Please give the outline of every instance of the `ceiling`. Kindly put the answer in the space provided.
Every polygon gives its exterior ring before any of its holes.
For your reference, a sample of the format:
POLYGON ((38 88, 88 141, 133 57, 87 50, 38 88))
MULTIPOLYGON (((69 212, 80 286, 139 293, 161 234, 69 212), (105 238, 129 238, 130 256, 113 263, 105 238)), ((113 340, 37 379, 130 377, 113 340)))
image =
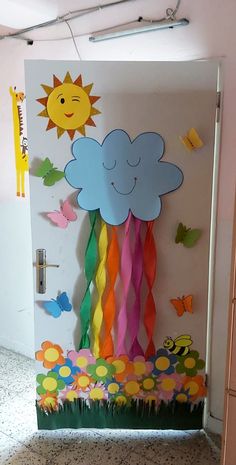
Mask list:
MULTIPOLYGON (((176 4, 176 0, 147 0, 129 0, 128 2, 120 5, 115 5, 89 14, 80 18, 75 19, 70 22, 74 35, 85 35, 97 30, 107 28, 138 19, 139 16, 155 19, 165 17, 165 12, 167 7, 175 8, 176 4)), ((58 8, 58 16, 80 9, 85 9, 97 6, 103 6, 117 0, 55 0, 58 8)), ((69 37, 70 33, 67 25, 64 23, 27 33, 26 37, 35 40, 52 40, 69 37)), ((0 34, 2 35, 17 31, 15 29, 7 28, 6 26, 0 24, 0 34)), ((40 7, 40 0, 37 1, 40 7)), ((180 16, 182 14, 180 6, 180 16)), ((4 7, 7 8, 7 2, 4 7)))

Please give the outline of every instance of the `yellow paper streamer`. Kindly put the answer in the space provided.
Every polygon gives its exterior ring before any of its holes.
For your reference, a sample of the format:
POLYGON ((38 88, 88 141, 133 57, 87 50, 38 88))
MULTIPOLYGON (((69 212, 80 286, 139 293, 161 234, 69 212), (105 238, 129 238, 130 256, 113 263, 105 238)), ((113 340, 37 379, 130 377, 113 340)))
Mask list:
POLYGON ((97 273, 95 278, 98 294, 98 300, 94 312, 92 324, 93 340, 93 354, 97 359, 100 355, 100 335, 103 317, 102 298, 105 289, 106 283, 106 270, 105 266, 107 257, 107 251, 108 241, 107 228, 106 224, 103 220, 101 223, 101 229, 99 237, 98 245, 99 253, 99 263, 97 273))

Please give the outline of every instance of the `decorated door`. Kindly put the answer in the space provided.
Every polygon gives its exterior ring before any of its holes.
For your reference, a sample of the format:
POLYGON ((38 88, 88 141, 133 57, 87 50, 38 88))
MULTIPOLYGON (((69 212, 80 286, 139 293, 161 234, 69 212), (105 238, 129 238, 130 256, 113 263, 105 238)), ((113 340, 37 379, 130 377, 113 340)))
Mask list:
POLYGON ((35 329, 37 414, 39 428, 86 427, 135 428, 201 428, 204 397, 208 394, 205 383, 206 328, 207 319, 208 268, 216 95, 217 64, 213 63, 84 62, 46 61, 27 61, 25 66, 28 140, 30 160, 32 231, 35 262, 35 329))

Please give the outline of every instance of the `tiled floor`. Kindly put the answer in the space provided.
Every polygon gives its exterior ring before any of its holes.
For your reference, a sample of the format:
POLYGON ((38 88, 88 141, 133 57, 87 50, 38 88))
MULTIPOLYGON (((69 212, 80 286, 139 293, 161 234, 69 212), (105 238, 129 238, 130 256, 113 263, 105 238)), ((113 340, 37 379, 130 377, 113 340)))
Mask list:
POLYGON ((64 430, 48 432, 37 432, 34 403, 34 362, 0 347, 0 465, 117 465, 214 465, 219 464, 219 449, 216 444, 201 431, 193 432, 164 431, 74 430, 64 430))

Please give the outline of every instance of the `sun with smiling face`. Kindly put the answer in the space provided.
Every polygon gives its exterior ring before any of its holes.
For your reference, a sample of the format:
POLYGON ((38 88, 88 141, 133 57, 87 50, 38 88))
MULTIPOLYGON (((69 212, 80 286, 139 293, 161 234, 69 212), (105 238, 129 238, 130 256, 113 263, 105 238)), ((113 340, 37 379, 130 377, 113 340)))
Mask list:
POLYGON ((91 117, 102 113, 92 105, 101 97, 89 95, 94 84, 83 86, 81 74, 73 81, 68 71, 62 83, 54 74, 53 77, 53 87, 43 84, 41 85, 47 95, 44 97, 36 100, 45 107, 38 115, 39 116, 50 118, 49 119, 46 131, 56 127, 57 129, 57 135, 59 139, 66 130, 71 140, 73 139, 77 130, 82 136, 86 136, 85 125, 92 126, 97 126, 91 117))

